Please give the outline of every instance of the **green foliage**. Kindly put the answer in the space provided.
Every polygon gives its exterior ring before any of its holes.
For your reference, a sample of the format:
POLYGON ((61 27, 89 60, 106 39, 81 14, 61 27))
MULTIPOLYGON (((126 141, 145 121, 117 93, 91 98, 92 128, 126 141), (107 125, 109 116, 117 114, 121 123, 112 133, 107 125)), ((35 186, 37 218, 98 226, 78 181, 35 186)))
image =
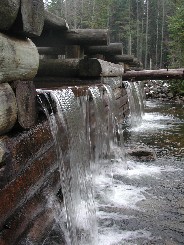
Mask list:
POLYGON ((184 0, 179 0, 181 1, 176 2, 175 10, 173 15, 168 19, 169 28, 170 38, 171 39, 169 44, 170 52, 169 59, 170 57, 171 62, 173 67, 180 67, 184 66, 184 0))
POLYGON ((174 95, 179 95, 177 94, 181 95, 184 95, 184 80, 173 80, 169 82, 171 91, 172 91, 174 95))

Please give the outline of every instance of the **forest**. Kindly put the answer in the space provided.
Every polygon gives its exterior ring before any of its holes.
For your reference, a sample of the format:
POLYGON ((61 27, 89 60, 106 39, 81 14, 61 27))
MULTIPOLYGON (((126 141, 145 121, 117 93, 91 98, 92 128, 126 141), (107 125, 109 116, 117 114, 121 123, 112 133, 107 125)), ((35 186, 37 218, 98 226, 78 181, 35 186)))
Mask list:
POLYGON ((123 53, 133 55, 141 60, 145 69, 155 69, 168 67, 177 68, 184 66, 184 0, 102 0, 45 0, 46 9, 66 19, 67 22, 72 29, 89 28, 106 28, 110 30, 110 42, 123 42, 123 53))

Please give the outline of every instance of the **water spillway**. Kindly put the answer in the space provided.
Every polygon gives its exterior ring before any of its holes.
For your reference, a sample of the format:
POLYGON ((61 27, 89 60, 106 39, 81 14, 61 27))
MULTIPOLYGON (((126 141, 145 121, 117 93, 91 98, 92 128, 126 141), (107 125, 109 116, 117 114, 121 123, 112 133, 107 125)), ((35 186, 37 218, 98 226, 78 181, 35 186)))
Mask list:
POLYGON ((118 78, 114 78, 109 81, 114 84, 111 89, 110 85, 91 86, 86 90, 86 86, 82 87, 78 87, 63 88, 58 91, 43 91, 42 96, 38 90, 40 98, 45 104, 45 109, 41 109, 39 113, 39 120, 36 126, 28 130, 21 130, 18 128, 7 135, 2 139, 3 148, 6 152, 3 168, 1 168, 1 196, 2 204, 0 209, 1 215, 1 233, 0 240, 2 244, 51 244, 52 237, 57 234, 59 241, 65 244, 84 244, 89 243, 93 244, 97 238, 96 233, 97 228, 96 223, 97 218, 95 214, 96 210, 94 203, 93 195, 98 195, 97 190, 92 189, 92 185, 96 183, 95 173, 99 172, 99 162, 107 158, 109 154, 110 141, 113 140, 113 133, 117 139, 117 126, 113 128, 114 121, 121 122, 128 111, 126 91, 122 86, 121 82, 117 82, 118 78), (113 116, 112 106, 116 104, 116 115, 113 116), (114 95, 114 100, 112 103, 112 94, 112 90, 114 95), (47 121, 45 117, 46 113, 49 116, 47 121), (106 116, 101 115, 102 109, 106 116), (111 106, 107 105, 111 102, 111 106))

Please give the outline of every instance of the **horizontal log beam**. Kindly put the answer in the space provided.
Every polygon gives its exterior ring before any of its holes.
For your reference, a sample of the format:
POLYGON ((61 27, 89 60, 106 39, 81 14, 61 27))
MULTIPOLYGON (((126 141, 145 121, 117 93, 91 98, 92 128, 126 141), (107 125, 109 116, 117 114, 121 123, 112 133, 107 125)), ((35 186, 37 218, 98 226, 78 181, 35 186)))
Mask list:
POLYGON ((50 76, 61 77, 78 77, 79 75, 79 59, 41 59, 40 62, 39 69, 37 75, 37 77, 43 76, 47 77, 46 76, 52 77, 50 76))
POLYGON ((84 53, 88 55, 90 54, 91 55, 99 54, 108 55, 122 55, 122 51, 123 47, 122 43, 110 43, 109 45, 105 46, 94 46, 84 47, 84 53))
POLYGON ((80 76, 85 77, 101 77, 99 76, 106 77, 114 77, 121 76, 124 72, 123 66, 121 65, 115 64, 105 61, 98 59, 84 59, 79 61, 79 72, 80 76))
POLYGON ((66 86, 66 87, 71 86, 89 85, 96 85, 101 83, 101 79, 86 79, 63 77, 50 77, 46 76, 48 77, 35 77, 34 79, 34 83, 36 88, 60 88, 66 86))
POLYGON ((65 53, 65 46, 61 47, 38 47, 38 51, 40 55, 64 55, 65 53))
POLYGON ((30 39, 17 39, 0 33, 0 83, 4 82, 8 82, 18 80, 24 80, 28 81, 33 79, 35 76, 37 72, 39 64, 39 55, 36 47, 30 39))
POLYGON ((133 71, 127 71, 127 72, 123 74, 122 78, 125 82, 127 80, 132 80, 130 79, 137 81, 148 80, 146 79, 153 80, 157 80, 164 79, 162 80, 179 79, 184 79, 184 68, 180 68, 182 69, 171 69, 167 70, 165 69, 155 70, 151 70, 133 71))
POLYGON ((1 31, 5 31, 9 30, 11 26, 12 26, 16 19, 18 14, 18 12, 20 5, 20 0, 1 0, 0 3, 0 29, 1 31))
POLYGON ((126 63, 133 62, 134 58, 134 56, 123 54, 121 55, 114 55, 108 56, 107 54, 106 59, 107 61, 115 63, 126 63))
POLYGON ((71 28, 71 30, 63 32, 59 32, 54 30, 47 31, 43 31, 41 36, 32 38, 33 42, 39 47, 60 47, 65 44, 66 45, 107 45, 109 42, 109 34, 108 30, 104 29, 80 29, 72 30, 71 28))
POLYGON ((69 27, 65 20, 62 18, 46 10, 45 10, 44 14, 45 16, 44 25, 44 29, 50 29, 54 30, 53 29, 58 31, 67 30, 69 29, 69 27))

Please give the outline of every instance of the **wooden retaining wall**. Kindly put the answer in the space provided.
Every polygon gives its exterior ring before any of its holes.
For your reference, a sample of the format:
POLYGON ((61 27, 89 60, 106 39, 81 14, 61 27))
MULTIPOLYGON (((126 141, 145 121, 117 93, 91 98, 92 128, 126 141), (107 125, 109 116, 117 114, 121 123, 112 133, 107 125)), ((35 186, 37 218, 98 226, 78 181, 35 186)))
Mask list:
MULTIPOLYGON (((102 83, 112 83, 116 80, 121 81, 125 69, 125 63, 134 62, 134 58, 122 54, 122 44, 117 43, 109 44, 109 37, 108 30, 70 30, 65 20, 46 11, 42 0, 28 1, 9 0, 0 2, 0 201, 0 245, 24 245, 28 241, 34 244, 41 244, 55 222, 55 215, 52 207, 48 206, 47 194, 55 198, 55 205, 63 205, 62 200, 59 171, 57 166, 55 148, 48 123, 36 100, 36 88, 57 88, 61 89, 67 86, 73 87, 77 97, 86 90, 88 86, 102 86, 102 83)), ((121 82, 114 88, 118 119, 121 123, 129 112, 128 100, 126 91, 121 82)), ((108 110, 108 104, 104 104, 104 110, 108 110)), ((63 131, 63 142, 67 136, 63 131)))

